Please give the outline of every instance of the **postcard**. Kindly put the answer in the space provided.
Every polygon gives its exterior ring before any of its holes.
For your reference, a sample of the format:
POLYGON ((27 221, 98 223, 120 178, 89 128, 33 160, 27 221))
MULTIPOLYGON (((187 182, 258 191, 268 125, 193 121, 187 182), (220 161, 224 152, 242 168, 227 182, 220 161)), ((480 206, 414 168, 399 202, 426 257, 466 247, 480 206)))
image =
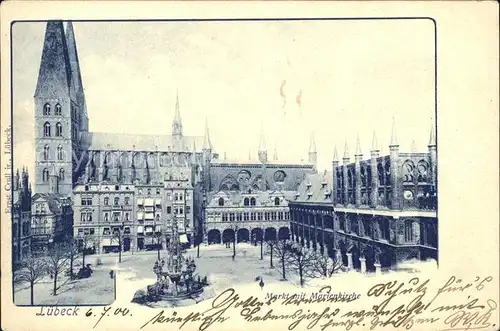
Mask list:
POLYGON ((320 2, 235 2, 47 2, 2 3, 2 117, 1 330, 119 330, 442 330, 499 330, 500 316, 499 297, 498 146, 498 4, 493 2, 448 3, 428 2, 320 2))

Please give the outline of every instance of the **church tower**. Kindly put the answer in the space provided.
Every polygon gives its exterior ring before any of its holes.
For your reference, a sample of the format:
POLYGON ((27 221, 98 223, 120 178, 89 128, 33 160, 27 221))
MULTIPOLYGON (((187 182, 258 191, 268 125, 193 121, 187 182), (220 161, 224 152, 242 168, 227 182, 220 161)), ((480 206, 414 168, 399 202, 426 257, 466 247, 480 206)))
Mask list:
POLYGON ((66 36, 62 21, 49 21, 46 26, 44 42, 37 84, 34 97, 35 105, 35 146, 36 150, 35 171, 35 193, 50 193, 50 180, 54 172, 58 176, 58 192, 67 196, 71 195, 73 184, 82 169, 77 169, 80 153, 80 133, 87 130, 88 120, 85 111, 85 104, 72 25, 69 22, 66 36), (67 48, 69 44, 71 51, 67 48))
POLYGON ((173 147, 175 151, 180 151, 184 150, 183 136, 182 129, 182 122, 180 114, 178 93, 177 92, 176 98, 175 113, 174 118, 172 124, 172 139, 173 147))

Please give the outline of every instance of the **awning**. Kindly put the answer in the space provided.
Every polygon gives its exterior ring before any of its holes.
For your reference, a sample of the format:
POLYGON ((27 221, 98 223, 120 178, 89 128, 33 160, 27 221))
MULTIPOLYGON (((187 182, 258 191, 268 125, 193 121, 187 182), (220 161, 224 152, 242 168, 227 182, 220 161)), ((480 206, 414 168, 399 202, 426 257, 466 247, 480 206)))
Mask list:
POLYGON ((156 205, 161 205, 161 199, 156 199, 155 202, 156 205))
POLYGON ((146 198, 144 201, 144 205, 147 206, 154 206, 154 199, 150 198, 146 198))
POLYGON ((181 244, 184 243, 188 243, 187 235, 186 234, 182 234, 179 236, 179 240, 181 244))
POLYGON ((145 215, 145 219, 148 220, 153 220, 154 218, 154 213, 150 213, 146 212, 145 215))

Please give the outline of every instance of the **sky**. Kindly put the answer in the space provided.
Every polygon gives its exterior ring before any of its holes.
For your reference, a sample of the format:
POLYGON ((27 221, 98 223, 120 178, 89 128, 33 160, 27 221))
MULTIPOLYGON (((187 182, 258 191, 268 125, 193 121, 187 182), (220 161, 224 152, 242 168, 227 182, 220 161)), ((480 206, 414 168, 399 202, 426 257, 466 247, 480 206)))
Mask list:
MULTIPOLYGON (((430 129, 434 122, 434 28, 430 20, 344 21, 165 22, 73 22, 88 112, 90 131, 144 134, 170 134, 177 92, 179 96, 184 135, 204 135, 205 117, 209 125, 211 138, 215 151, 232 159, 248 160, 249 151, 256 160, 260 134, 264 130, 269 159, 275 147, 280 160, 307 160, 311 133, 315 136, 319 170, 330 170, 335 145, 341 158, 347 141, 352 160, 358 135, 364 155, 368 159, 374 130, 383 153, 388 153, 393 119, 401 152, 410 152, 413 140, 418 152, 426 152, 430 129)), ((18 22, 13 25, 13 58, 14 114, 13 118, 14 168, 27 166, 31 174, 34 167, 34 96, 46 23, 18 22)))

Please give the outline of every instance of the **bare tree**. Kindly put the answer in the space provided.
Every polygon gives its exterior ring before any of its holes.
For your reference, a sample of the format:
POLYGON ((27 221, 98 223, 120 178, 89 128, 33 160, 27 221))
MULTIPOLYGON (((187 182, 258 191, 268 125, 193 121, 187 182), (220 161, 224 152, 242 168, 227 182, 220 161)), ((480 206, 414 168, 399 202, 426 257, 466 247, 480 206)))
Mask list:
POLYGON ((31 292, 30 295, 30 299, 31 305, 34 305, 34 285, 40 281, 46 273, 47 269, 46 261, 40 257, 36 257, 30 254, 20 263, 20 268, 14 272, 14 277, 13 279, 15 284, 19 284, 25 282, 29 283, 31 292))
POLYGON ((69 277, 70 275, 70 280, 72 280, 76 277, 73 271, 75 265, 75 261, 78 256, 79 250, 78 244, 78 240, 68 237, 66 237, 65 241, 67 253, 68 255, 69 261, 70 267, 69 265, 70 272, 69 277))
POLYGON ((57 295, 57 288, 58 290, 57 283, 58 277, 63 271, 67 265, 69 261, 68 246, 63 243, 56 243, 53 247, 49 249, 49 252, 47 260, 47 269, 53 277, 53 295, 57 295))
POLYGON ((270 268, 273 268, 273 254, 274 248, 277 242, 276 240, 269 240, 267 241, 266 242, 268 249, 269 247, 270 259, 270 268))
POLYGON ((157 246, 157 256, 158 262, 161 258, 160 252, 162 248, 162 240, 164 236, 165 235, 161 232, 154 232, 154 238, 156 238, 157 246))
POLYGON ((119 250, 119 261, 117 262, 121 263, 122 261, 122 251, 123 233, 122 235, 123 229, 119 229, 118 231, 114 231, 111 240, 117 242, 118 242, 119 250))
POLYGON ((282 274, 283 280, 286 280, 286 266, 291 256, 291 248, 293 243, 288 240, 278 240, 273 247, 275 255, 281 263, 282 274))
POLYGON ((303 286, 306 278, 311 277, 314 264, 314 254, 311 250, 306 247, 299 244, 291 245, 290 253, 291 252, 290 256, 289 263, 295 272, 298 273, 300 280, 300 285, 303 286))
POLYGON ((82 248, 81 246, 82 252, 82 265, 85 266, 86 264, 85 265, 86 250, 89 245, 88 244, 92 242, 94 242, 94 236, 89 234, 84 234, 83 237, 80 237, 77 239, 81 240, 82 244, 82 248))
POLYGON ((341 269, 342 265, 341 261, 338 261, 337 258, 331 258, 325 251, 323 254, 319 251, 315 251, 313 255, 314 257, 313 269, 316 274, 323 277, 331 277, 335 273, 341 269))

